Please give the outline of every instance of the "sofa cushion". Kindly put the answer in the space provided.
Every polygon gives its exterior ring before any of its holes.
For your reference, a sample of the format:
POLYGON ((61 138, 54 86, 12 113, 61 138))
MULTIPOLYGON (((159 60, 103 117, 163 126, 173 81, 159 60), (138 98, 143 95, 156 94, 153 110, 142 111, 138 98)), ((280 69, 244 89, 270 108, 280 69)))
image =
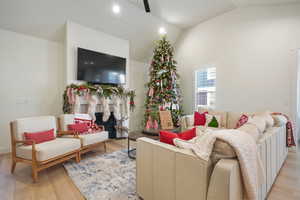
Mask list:
POLYGON ((82 140, 83 146, 84 146, 97 143, 102 142, 108 139, 108 132, 106 131, 100 131, 102 132, 93 133, 89 134, 79 135, 79 138, 83 139, 82 140))
POLYGON ((206 116, 207 112, 200 113, 198 112, 194 112, 194 126, 204 126, 206 123, 206 116))
POLYGON ((208 114, 213 115, 219 115, 221 119, 220 120, 221 123, 220 123, 219 127, 223 128, 227 127, 227 112, 223 111, 221 111, 205 108, 199 107, 198 112, 208 112, 208 114))
POLYGON ((186 123, 186 127, 193 127, 194 125, 194 116, 192 115, 189 115, 185 116, 186 123))
POLYGON ((25 144, 31 145, 33 143, 30 141, 27 140, 31 140, 35 141, 35 144, 38 144, 43 142, 50 141, 55 139, 54 134, 54 129, 50 129, 50 130, 38 132, 28 133, 30 132, 25 132, 24 135, 26 141, 29 141, 25 144))
POLYGON ((285 118, 283 115, 272 115, 272 117, 274 121, 274 126, 278 127, 283 126, 285 126, 287 122, 286 116, 285 118))
POLYGON ((256 116, 260 116, 265 119, 266 123, 266 127, 268 127, 266 128, 274 126, 274 119, 272 117, 271 113, 269 111, 265 111, 265 112, 255 114, 256 116))
MULTIPOLYGON (((37 160, 40 161, 44 161, 64 154, 77 150, 79 150, 81 146, 80 141, 79 139, 67 138, 55 138, 57 139, 53 140, 35 145, 37 153, 37 160)), ((16 147, 16 153, 17 157, 18 157, 31 160, 32 158, 32 146, 24 145, 16 147)))
POLYGON ((248 123, 254 124, 258 129, 262 134, 265 131, 266 127, 266 121, 264 117, 260 116, 252 116, 254 117, 250 117, 248 121, 248 123))
POLYGON ((18 119, 12 122, 13 133, 14 133, 17 140, 23 140, 25 139, 24 134, 24 132, 36 132, 43 131, 47 130, 54 129, 54 134, 56 137, 56 130, 57 132, 56 125, 56 118, 53 116, 42 116, 38 117, 31 117, 18 119))

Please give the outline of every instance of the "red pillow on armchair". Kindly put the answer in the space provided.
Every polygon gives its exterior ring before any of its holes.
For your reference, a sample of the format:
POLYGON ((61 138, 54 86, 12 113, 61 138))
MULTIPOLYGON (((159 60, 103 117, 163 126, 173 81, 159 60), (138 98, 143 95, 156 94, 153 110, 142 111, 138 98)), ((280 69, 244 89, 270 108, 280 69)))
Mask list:
POLYGON ((27 145, 31 145, 32 143, 32 142, 28 140, 31 140, 35 141, 35 144, 38 144, 43 142, 50 141, 55 139, 54 133, 54 129, 50 129, 50 130, 38 132, 25 132, 24 135, 25 140, 27 145))
POLYGON ((75 131, 79 133, 83 133, 88 132, 89 128, 90 128, 88 123, 77 123, 73 124, 69 124, 68 126, 68 130, 73 131, 75 131))

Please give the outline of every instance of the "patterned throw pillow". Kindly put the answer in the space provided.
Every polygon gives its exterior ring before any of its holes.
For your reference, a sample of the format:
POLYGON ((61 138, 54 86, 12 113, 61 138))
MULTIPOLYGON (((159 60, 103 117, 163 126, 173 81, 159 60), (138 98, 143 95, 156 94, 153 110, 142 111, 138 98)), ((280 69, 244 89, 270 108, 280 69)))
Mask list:
POLYGON ((88 132, 89 128, 89 127, 88 123, 76 123, 74 124, 69 124, 68 126, 68 130, 78 132, 80 134, 87 132, 88 132))
POLYGON ((210 127, 219 128, 221 124, 221 116, 219 115, 214 115, 206 114, 206 122, 205 126, 208 127, 210 127))
POLYGON ((236 129, 242 126, 243 125, 248 122, 249 117, 247 115, 243 114, 238 121, 235 128, 236 129))
POLYGON ((80 132, 80 134, 86 134, 95 133, 101 131, 101 129, 93 120, 78 118, 74 118, 74 122, 75 124, 79 124, 84 123, 88 125, 88 130, 83 132, 80 132))

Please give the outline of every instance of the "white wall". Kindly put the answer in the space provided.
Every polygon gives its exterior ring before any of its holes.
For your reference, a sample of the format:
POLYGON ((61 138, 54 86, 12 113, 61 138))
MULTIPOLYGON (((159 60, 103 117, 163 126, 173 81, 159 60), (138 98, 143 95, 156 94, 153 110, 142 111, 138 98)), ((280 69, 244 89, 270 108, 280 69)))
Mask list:
MULTIPOLYGON (((72 22, 67 22, 66 27, 66 76, 67 84, 74 83, 77 78, 77 48, 79 47, 95 51, 122 57, 127 59, 127 67, 126 71, 129 72, 129 41, 118 38, 105 33, 94 30, 80 25, 72 22)), ((127 86, 129 83, 129 77, 127 72, 126 79, 127 86)))
POLYGON ((109 54, 126 58, 127 59, 126 78, 126 87, 130 89, 134 89, 136 93, 135 101, 137 106, 135 111, 130 115, 129 126, 130 130, 136 130, 141 128, 140 126, 142 122, 144 99, 144 93, 145 89, 144 86, 146 78, 146 70, 147 68, 145 63, 137 62, 139 61, 130 60, 129 55, 129 41, 118 38, 105 33, 94 30, 80 25, 72 22, 68 22, 66 26, 66 76, 67 84, 79 82, 76 81, 77 61, 77 48, 79 47, 88 49, 109 54))
POLYGON ((0 64, 1 68, 0 77, 0 136, 0 153, 8 152, 10 147, 10 142, 9 121, 19 118, 28 116, 49 115, 57 115, 61 113, 62 107, 62 97, 64 77, 64 56, 63 45, 56 43, 0 29, 0 64))
POLYGON ((186 31, 176 45, 176 58, 178 62, 184 101, 184 110, 188 113, 193 111, 194 101, 194 87, 192 79, 194 70, 209 64, 214 64, 217 68, 217 88, 216 105, 217 109, 233 111, 256 111, 268 109, 272 111, 284 112, 290 115, 295 119, 296 114, 297 56, 297 50, 300 46, 300 4, 295 4, 291 5, 252 7, 237 9, 200 24, 186 31))
POLYGON ((129 126, 131 130, 142 130, 143 128, 142 124, 144 117, 144 110, 145 112, 144 105, 146 92, 145 85, 147 81, 148 69, 148 64, 136 61, 131 60, 130 63, 130 78, 131 76, 130 84, 130 88, 135 90, 136 95, 135 100, 136 106, 134 111, 130 116, 130 122, 129 126))

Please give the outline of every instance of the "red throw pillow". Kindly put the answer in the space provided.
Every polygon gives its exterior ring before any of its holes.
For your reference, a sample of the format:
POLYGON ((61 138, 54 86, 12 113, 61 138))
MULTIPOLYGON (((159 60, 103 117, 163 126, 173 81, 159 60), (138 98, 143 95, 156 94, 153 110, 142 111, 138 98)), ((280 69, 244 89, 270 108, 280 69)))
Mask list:
POLYGON ((236 129, 240 127, 246 123, 248 122, 248 116, 244 114, 243 114, 238 121, 235 128, 236 128, 236 129))
POLYGON ((50 129, 50 130, 38 132, 34 132, 30 133, 31 132, 25 132, 24 135, 26 141, 27 141, 26 144, 31 146, 32 142, 27 140, 32 140, 35 141, 36 144, 42 143, 43 142, 50 141, 55 139, 54 134, 54 129, 50 129))
POLYGON ((87 123, 89 127, 91 127, 93 122, 93 120, 78 118, 74 118, 74 122, 75 124, 82 123, 87 123))
POLYGON ((194 112, 194 126, 204 126, 206 123, 206 117, 205 115, 209 113, 207 112, 202 113, 196 112, 194 112))
POLYGON ((75 131, 79 133, 84 133, 88 131, 89 129, 89 124, 87 123, 77 123, 73 124, 69 124, 68 126, 68 130, 73 131, 75 131))
POLYGON ((178 135, 180 139, 185 140, 190 140, 195 137, 196 137, 196 128, 192 128, 194 129, 187 130, 179 134, 178 135))
POLYGON ((173 139, 178 138, 184 140, 190 140, 195 137, 196 137, 196 128, 192 128, 194 129, 187 130, 183 132, 179 133, 175 133, 166 131, 160 131, 160 142, 166 143, 169 144, 174 145, 173 139))
POLYGON ((167 144, 174 145, 173 140, 173 139, 178 138, 179 138, 178 134, 172 132, 164 131, 160 131, 160 142, 167 143, 167 144))

